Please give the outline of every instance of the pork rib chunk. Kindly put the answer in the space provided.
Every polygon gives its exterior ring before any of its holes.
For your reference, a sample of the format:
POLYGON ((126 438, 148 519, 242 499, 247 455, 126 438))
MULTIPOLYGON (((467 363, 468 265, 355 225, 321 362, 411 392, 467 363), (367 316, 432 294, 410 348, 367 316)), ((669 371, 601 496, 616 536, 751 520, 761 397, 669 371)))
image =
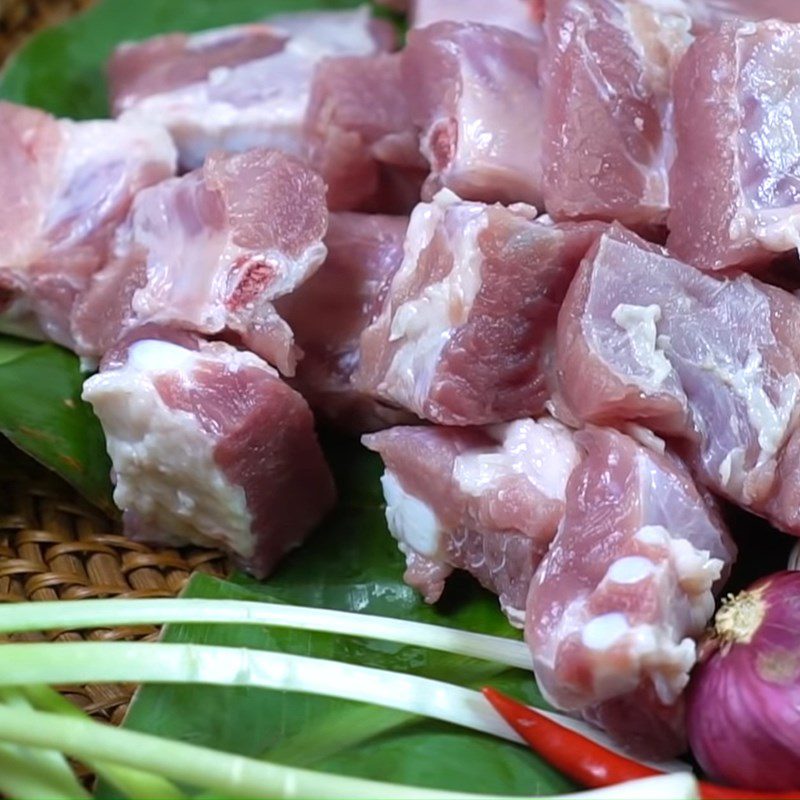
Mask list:
POLYGON ((422 183, 427 174, 427 163, 420 153, 418 137, 401 80, 402 54, 382 54, 372 56, 343 56, 324 59, 315 69, 304 130, 309 142, 311 163, 318 169, 328 185, 328 207, 333 210, 364 210, 407 214, 419 200, 422 183))
POLYGON ((173 337, 182 343, 142 338, 118 349, 104 361, 101 371, 85 383, 83 397, 92 405, 103 426, 114 471, 116 504, 122 509, 125 532, 133 538, 171 544, 221 547, 229 551, 244 568, 260 578, 268 574, 282 555, 299 544, 335 502, 333 482, 315 437, 312 414, 301 396, 288 387, 267 364, 253 354, 241 352, 222 342, 204 343, 185 335, 173 337))
POLYGON ((504 28, 470 23, 441 22, 426 28, 411 31, 402 57, 403 83, 414 123, 421 129, 421 149, 429 163, 431 173, 424 190, 424 197, 429 200, 440 188, 448 188, 465 199, 489 202, 523 202, 542 206, 540 147, 541 143, 542 97, 540 70, 542 45, 504 28))
POLYGON ((372 19, 367 6, 351 11, 285 15, 260 23, 228 27, 190 35, 170 34, 118 47, 109 65, 112 104, 115 114, 127 114, 161 123, 169 130, 177 146, 182 167, 189 170, 201 166, 208 154, 217 149, 238 152, 257 147, 272 147, 303 157, 307 151, 303 126, 314 68, 323 57, 342 54, 369 54, 393 47, 393 36, 389 24, 372 19))
POLYGON ((677 156, 671 172, 672 207, 668 247, 680 258, 708 271, 736 267, 754 271, 769 264, 778 253, 798 248, 800 211, 800 147, 796 134, 800 121, 800 76, 795 68, 800 55, 800 27, 775 21, 757 23, 730 22, 696 40, 678 69, 675 85, 677 156))
POLYGON ((476 425, 508 421, 542 413, 552 390, 551 372, 555 326, 559 308, 581 258, 604 227, 599 223, 569 223, 554 225, 531 220, 532 209, 460 201, 454 194, 444 191, 430 204, 420 204, 413 213, 406 238, 404 259, 389 288, 380 316, 361 336, 361 362, 354 379, 358 389, 439 424, 476 425))
POLYGON ((550 45, 547 62, 543 143, 544 194, 547 211, 556 219, 575 218, 618 220, 634 228, 665 225, 669 204, 669 170, 674 156, 672 82, 673 73, 689 42, 690 17, 678 7, 635 0, 547 0, 545 27, 550 45))
POLYGON ((77 296, 86 288, 92 275, 106 263, 115 230, 122 223, 137 192, 174 174, 176 155, 167 133, 153 124, 104 121, 78 122, 56 119, 42 111, 2 102, 0 106, 0 185, 7 187, 6 203, 0 222, 0 331, 38 338, 49 338, 70 348, 74 345, 70 331, 70 315, 77 296))
POLYGON ((764 517, 786 532, 800 535, 800 518, 795 500, 800 474, 800 344, 795 333, 800 325, 800 299, 745 275, 723 281, 689 266, 620 227, 612 227, 599 240, 579 270, 559 317, 557 357, 561 394, 572 414, 589 423, 618 425, 634 421, 674 440, 685 454, 699 481, 715 492, 764 517))
POLYGON ((359 363, 360 335, 379 313, 388 284, 402 261, 407 218, 345 212, 332 214, 325 242, 328 254, 322 266, 306 283, 276 303, 277 310, 291 327, 305 355, 299 364, 294 384, 320 416, 339 427, 361 433, 388 427, 413 419, 411 415, 387 406, 357 390, 350 380, 359 363))
POLYGON ((564 512, 564 494, 567 480, 579 460, 571 431, 552 419, 518 421, 482 429, 466 429, 427 427, 401 427, 364 437, 365 446, 380 453, 386 468, 383 480, 388 525, 407 561, 406 581, 422 592, 427 602, 435 602, 441 594, 446 579, 455 568, 468 571, 497 596, 512 623, 521 627, 525 618, 525 601, 533 574, 547 550, 564 512))
POLYGON ((157 323, 239 341, 287 374, 293 374, 297 353, 290 327, 277 314, 272 301, 292 291, 317 269, 327 254, 322 239, 328 226, 324 184, 317 174, 298 160, 277 151, 254 150, 238 155, 211 154, 202 169, 162 183, 138 194, 129 218, 117 235, 112 262, 97 274, 74 314, 73 330, 81 355, 100 356, 125 332, 147 323, 157 323))
POLYGON ((538 686, 558 708, 579 713, 609 731, 619 741, 640 754, 665 757, 681 753, 685 747, 681 698, 696 658, 695 643, 715 610, 714 592, 735 557, 735 549, 713 506, 696 488, 686 468, 678 460, 643 447, 629 437, 609 429, 590 428, 574 436, 585 455, 567 483, 565 518, 532 582, 527 604, 526 639, 531 649, 538 686))

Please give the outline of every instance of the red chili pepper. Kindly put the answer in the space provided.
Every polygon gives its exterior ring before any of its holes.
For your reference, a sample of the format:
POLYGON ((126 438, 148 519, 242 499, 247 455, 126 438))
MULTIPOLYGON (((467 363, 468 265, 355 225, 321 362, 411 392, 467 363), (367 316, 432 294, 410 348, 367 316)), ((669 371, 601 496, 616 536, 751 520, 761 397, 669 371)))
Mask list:
MULTIPOLYGON (((483 694, 495 709, 528 744, 532 750, 557 769, 586 788, 601 788, 633 780, 657 776, 664 773, 611 750, 575 731, 562 725, 536 710, 518 702, 494 689, 484 687, 483 694)), ((721 786, 706 782, 699 782, 702 800, 798 800, 800 792, 764 793, 721 786)))

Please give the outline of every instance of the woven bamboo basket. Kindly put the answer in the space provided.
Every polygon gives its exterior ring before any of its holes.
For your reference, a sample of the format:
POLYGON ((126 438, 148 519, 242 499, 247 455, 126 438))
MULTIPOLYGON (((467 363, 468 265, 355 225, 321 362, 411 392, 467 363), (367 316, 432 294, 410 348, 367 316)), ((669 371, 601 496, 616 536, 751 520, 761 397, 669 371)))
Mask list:
MULTIPOLYGON (((158 548, 133 542, 120 535, 117 524, 83 501, 70 487, 3 441, 0 435, 0 602, 44 601, 118 597, 133 598, 169 597, 178 594, 195 570, 221 576, 227 572, 225 555, 213 550, 158 548)), ((62 21, 89 5, 94 0, 0 0, 0 63, 30 35, 45 26, 62 21)), ((135 687, 130 685, 88 685, 65 689, 63 694, 96 718, 117 725, 123 719, 135 687)), ((58 631, 20 636, 20 639, 45 641, 86 640, 147 640, 156 638, 159 630, 153 627, 121 627, 113 629, 78 631, 58 631)))
MULTIPOLYGON (((157 548, 130 541, 119 534, 115 523, 102 515, 75 494, 67 485, 5 443, 0 448, 0 602, 46 601, 120 597, 131 598, 171 597, 177 594, 196 570, 220 576, 226 571, 226 560, 222 553, 213 550, 157 548)), ((135 687, 130 685, 87 685, 64 690, 65 695, 96 718, 116 724, 121 723, 135 687)), ((24 634, 17 638, 31 641, 106 640, 150 640, 158 636, 156 627, 127 627, 78 631, 55 630, 42 634, 24 634)))

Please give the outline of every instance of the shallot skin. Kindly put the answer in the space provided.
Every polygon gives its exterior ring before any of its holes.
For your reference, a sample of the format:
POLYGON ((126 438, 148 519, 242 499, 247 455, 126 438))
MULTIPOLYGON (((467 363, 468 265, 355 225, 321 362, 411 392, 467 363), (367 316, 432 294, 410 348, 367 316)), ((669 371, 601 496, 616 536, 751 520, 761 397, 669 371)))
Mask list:
POLYGON ((761 790, 792 790, 800 787, 800 572, 782 572, 761 580, 725 604, 717 615, 710 651, 696 668, 687 694, 687 723, 690 745, 697 760, 710 777, 725 784, 761 790))

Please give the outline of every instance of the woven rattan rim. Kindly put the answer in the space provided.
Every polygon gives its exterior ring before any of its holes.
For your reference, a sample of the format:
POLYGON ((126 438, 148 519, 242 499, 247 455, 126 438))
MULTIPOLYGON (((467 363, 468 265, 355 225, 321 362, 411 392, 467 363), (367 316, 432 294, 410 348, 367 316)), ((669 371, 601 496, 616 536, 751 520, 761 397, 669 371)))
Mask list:
MULTIPOLYGON (((103 597, 147 598, 176 596, 196 570, 221 577, 227 570, 226 556, 215 550, 159 548, 131 541, 119 534, 117 524, 97 511, 57 478, 8 445, 0 445, 0 602, 69 600, 103 597)), ((71 688, 64 693, 95 718, 117 724, 122 720, 135 687, 127 685, 88 685, 71 688)), ((45 633, 20 635, 17 639, 29 641, 109 640, 151 640, 158 635, 158 628, 125 626, 112 629, 97 629, 85 631, 53 631, 45 633)))
POLYGON ((44 27, 65 20, 96 0, 0 0, 0 63, 31 34, 44 27))

